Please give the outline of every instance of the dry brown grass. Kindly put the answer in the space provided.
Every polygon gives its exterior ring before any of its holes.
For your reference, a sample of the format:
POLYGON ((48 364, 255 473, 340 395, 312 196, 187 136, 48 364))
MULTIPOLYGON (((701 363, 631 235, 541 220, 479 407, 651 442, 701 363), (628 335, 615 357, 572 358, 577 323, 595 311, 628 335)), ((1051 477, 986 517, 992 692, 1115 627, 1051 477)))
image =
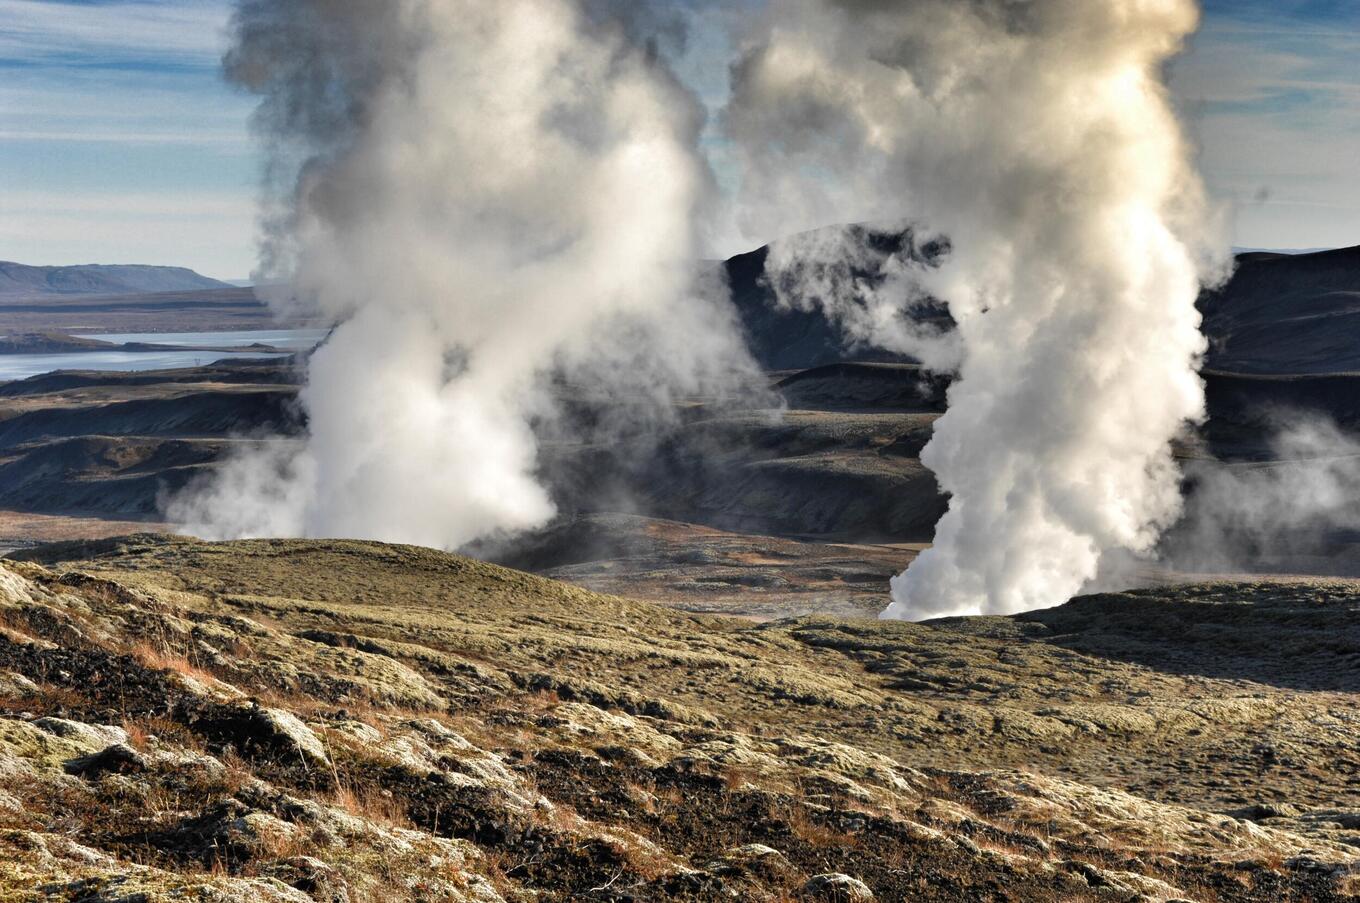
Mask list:
POLYGON ((861 840, 857 835, 839 830, 820 823, 813 819, 801 805, 793 805, 783 814, 783 818, 791 833, 811 847, 824 849, 835 848, 856 848, 861 840))
POLYGON ((625 781, 622 786, 623 792, 640 813, 651 816, 659 814, 662 810, 658 805, 659 800, 657 795, 650 789, 632 781, 625 781))
POLYGON ((78 707, 85 702, 84 696, 75 690, 40 683, 38 692, 14 696, 0 696, 0 714, 19 715, 36 713, 49 714, 57 714, 78 707))
POLYGON ((130 651, 131 655, 144 666, 153 670, 171 671, 193 679, 211 684, 218 680, 217 676, 207 670, 192 663, 186 656, 162 650, 147 642, 142 642, 135 645, 130 651))
POLYGON ((343 811, 352 816, 378 824, 407 829, 415 829, 403 802, 391 793, 375 786, 363 786, 348 780, 344 780, 323 800, 328 804, 343 811))
POLYGON ((685 796, 679 787, 674 786, 658 787, 654 795, 657 800, 671 807, 681 806, 685 801, 685 796))
POLYGON ((133 720, 124 719, 121 726, 128 738, 128 745, 137 750, 143 751, 147 749, 150 735, 145 727, 133 720))
POLYGON ((151 530, 165 529, 163 524, 147 521, 114 520, 92 517, 40 514, 10 510, 0 510, 0 537, 46 542, 112 537, 151 530))
POLYGON ((640 879, 646 882, 653 882, 673 873, 675 869, 675 863, 668 857, 647 849, 641 845, 612 839, 608 839, 607 844, 626 865, 624 871, 628 873, 630 880, 640 879))
POLYGON ((541 690, 521 695, 518 700, 523 710, 536 714, 541 714, 553 711, 561 704, 561 698, 555 690, 541 690))
POLYGON ((540 807, 535 810, 534 815, 535 822, 544 827, 561 834, 565 834, 578 831, 584 826, 585 821, 572 807, 562 803, 555 803, 550 807, 540 807))
POLYGON ((752 768, 741 766, 729 766, 722 771, 722 778, 725 788, 729 791, 737 791, 749 785, 758 786, 757 779, 760 773, 752 768))

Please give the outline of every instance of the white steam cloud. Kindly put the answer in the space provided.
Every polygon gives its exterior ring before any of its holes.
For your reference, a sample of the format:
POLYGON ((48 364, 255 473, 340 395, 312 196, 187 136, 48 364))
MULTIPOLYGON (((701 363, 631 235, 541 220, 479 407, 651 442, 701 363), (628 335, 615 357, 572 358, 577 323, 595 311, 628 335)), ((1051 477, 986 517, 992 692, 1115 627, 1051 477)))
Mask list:
POLYGON ((309 426, 301 443, 273 442, 229 460, 214 479, 170 500, 167 517, 204 536, 294 535, 363 537, 455 548, 481 536, 541 526, 555 513, 550 491, 540 480, 536 429, 552 422, 556 409, 547 384, 558 375, 662 411, 675 394, 720 388, 744 359, 728 317, 696 284, 697 236, 714 181, 696 148, 704 113, 664 65, 665 48, 684 37, 675 20, 637 4, 583 0, 240 0, 234 20, 235 43, 225 62, 229 78, 262 97, 255 123, 270 152, 262 279, 286 279, 288 295, 317 306, 339 326, 312 358, 302 400, 309 426))
MULTIPOLYGON (((957 364, 948 407, 922 457, 952 499, 931 547, 893 585, 894 602, 884 615, 896 618, 1014 612, 1064 602, 1092 577, 1107 550, 1148 553, 1180 513, 1179 475, 1168 444, 1179 431, 1204 415, 1204 392, 1195 367, 1204 349, 1195 302, 1203 278, 1218 265, 1217 239, 1187 145, 1164 88, 1163 69, 1198 23, 1194 0, 774 0, 763 26, 747 40, 724 125, 745 160, 743 227, 754 234, 772 234, 829 222, 916 220, 949 239, 953 248, 938 268, 915 268, 916 295, 890 279, 885 287, 907 305, 924 293, 946 301, 957 325, 956 346, 922 359, 957 364)), ((898 331, 879 343, 910 348, 898 331)))
POLYGON ((1314 572, 1336 571, 1338 548, 1354 550, 1360 517, 1360 437, 1342 430, 1334 421, 1315 412, 1275 412, 1267 449, 1269 460, 1236 462, 1195 461, 1186 468, 1191 484, 1184 517, 1161 550, 1163 562, 1179 572, 1201 573, 1272 570, 1314 572))
POLYGON ((959 337, 944 320, 937 301, 922 290, 922 271, 934 267, 951 250, 947 238, 938 236, 919 237, 911 222, 815 229, 771 242, 765 270, 779 305, 805 311, 818 310, 837 326, 849 346, 872 346, 919 359, 928 368, 942 372, 955 370, 962 355, 959 337))

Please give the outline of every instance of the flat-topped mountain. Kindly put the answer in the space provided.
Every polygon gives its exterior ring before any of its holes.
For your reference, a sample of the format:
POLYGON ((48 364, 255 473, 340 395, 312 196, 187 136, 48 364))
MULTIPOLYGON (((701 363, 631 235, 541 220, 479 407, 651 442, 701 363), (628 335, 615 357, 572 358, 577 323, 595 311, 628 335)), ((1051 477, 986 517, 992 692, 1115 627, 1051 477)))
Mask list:
POLYGON ((112 294, 145 293, 232 288, 228 283, 206 277, 187 268, 163 266, 94 264, 65 266, 33 266, 0 260, 0 298, 53 295, 112 294))

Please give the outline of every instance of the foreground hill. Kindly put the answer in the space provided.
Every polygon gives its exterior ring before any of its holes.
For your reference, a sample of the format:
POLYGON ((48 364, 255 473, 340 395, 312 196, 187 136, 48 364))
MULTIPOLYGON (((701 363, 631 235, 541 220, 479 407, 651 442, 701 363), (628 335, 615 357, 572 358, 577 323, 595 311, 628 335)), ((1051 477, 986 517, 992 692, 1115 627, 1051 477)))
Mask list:
POLYGON ((1360 750, 1354 745, 1360 591, 1343 583, 1217 585, 1082 599, 1044 613, 919 625, 809 619, 760 624, 679 613, 428 550, 348 542, 264 541, 222 544, 143 536, 40 549, 0 566, 0 892, 2 900, 824 900, 1338 900, 1355 891, 1360 867, 1360 750))
POLYGON ((146 293, 231 288, 229 284, 203 276, 190 269, 179 267, 136 265, 111 265, 33 266, 0 260, 0 298, 7 296, 146 293))

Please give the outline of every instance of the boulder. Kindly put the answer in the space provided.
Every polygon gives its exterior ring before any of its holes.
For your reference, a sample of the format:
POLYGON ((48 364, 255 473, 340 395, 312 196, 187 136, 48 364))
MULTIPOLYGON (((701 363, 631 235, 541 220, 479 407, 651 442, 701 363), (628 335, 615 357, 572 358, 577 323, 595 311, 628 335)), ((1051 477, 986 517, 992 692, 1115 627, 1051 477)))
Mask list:
POLYGON ((284 710, 268 708, 252 703, 248 704, 215 706, 196 720, 195 728, 216 741, 233 746, 250 758, 276 757, 281 760, 300 760, 305 767, 330 767, 330 760, 322 742, 312 730, 296 716, 284 710))
POLYGON ((148 763, 140 753, 125 744, 119 743, 107 747, 99 752, 69 760, 64 766, 66 773, 89 779, 96 779, 108 773, 121 774, 139 773, 148 770, 148 763))
POLYGON ((806 900, 825 901, 829 903, 867 903, 876 899, 868 886, 858 879, 839 873, 831 873, 812 877, 802 886, 801 895, 806 900))

